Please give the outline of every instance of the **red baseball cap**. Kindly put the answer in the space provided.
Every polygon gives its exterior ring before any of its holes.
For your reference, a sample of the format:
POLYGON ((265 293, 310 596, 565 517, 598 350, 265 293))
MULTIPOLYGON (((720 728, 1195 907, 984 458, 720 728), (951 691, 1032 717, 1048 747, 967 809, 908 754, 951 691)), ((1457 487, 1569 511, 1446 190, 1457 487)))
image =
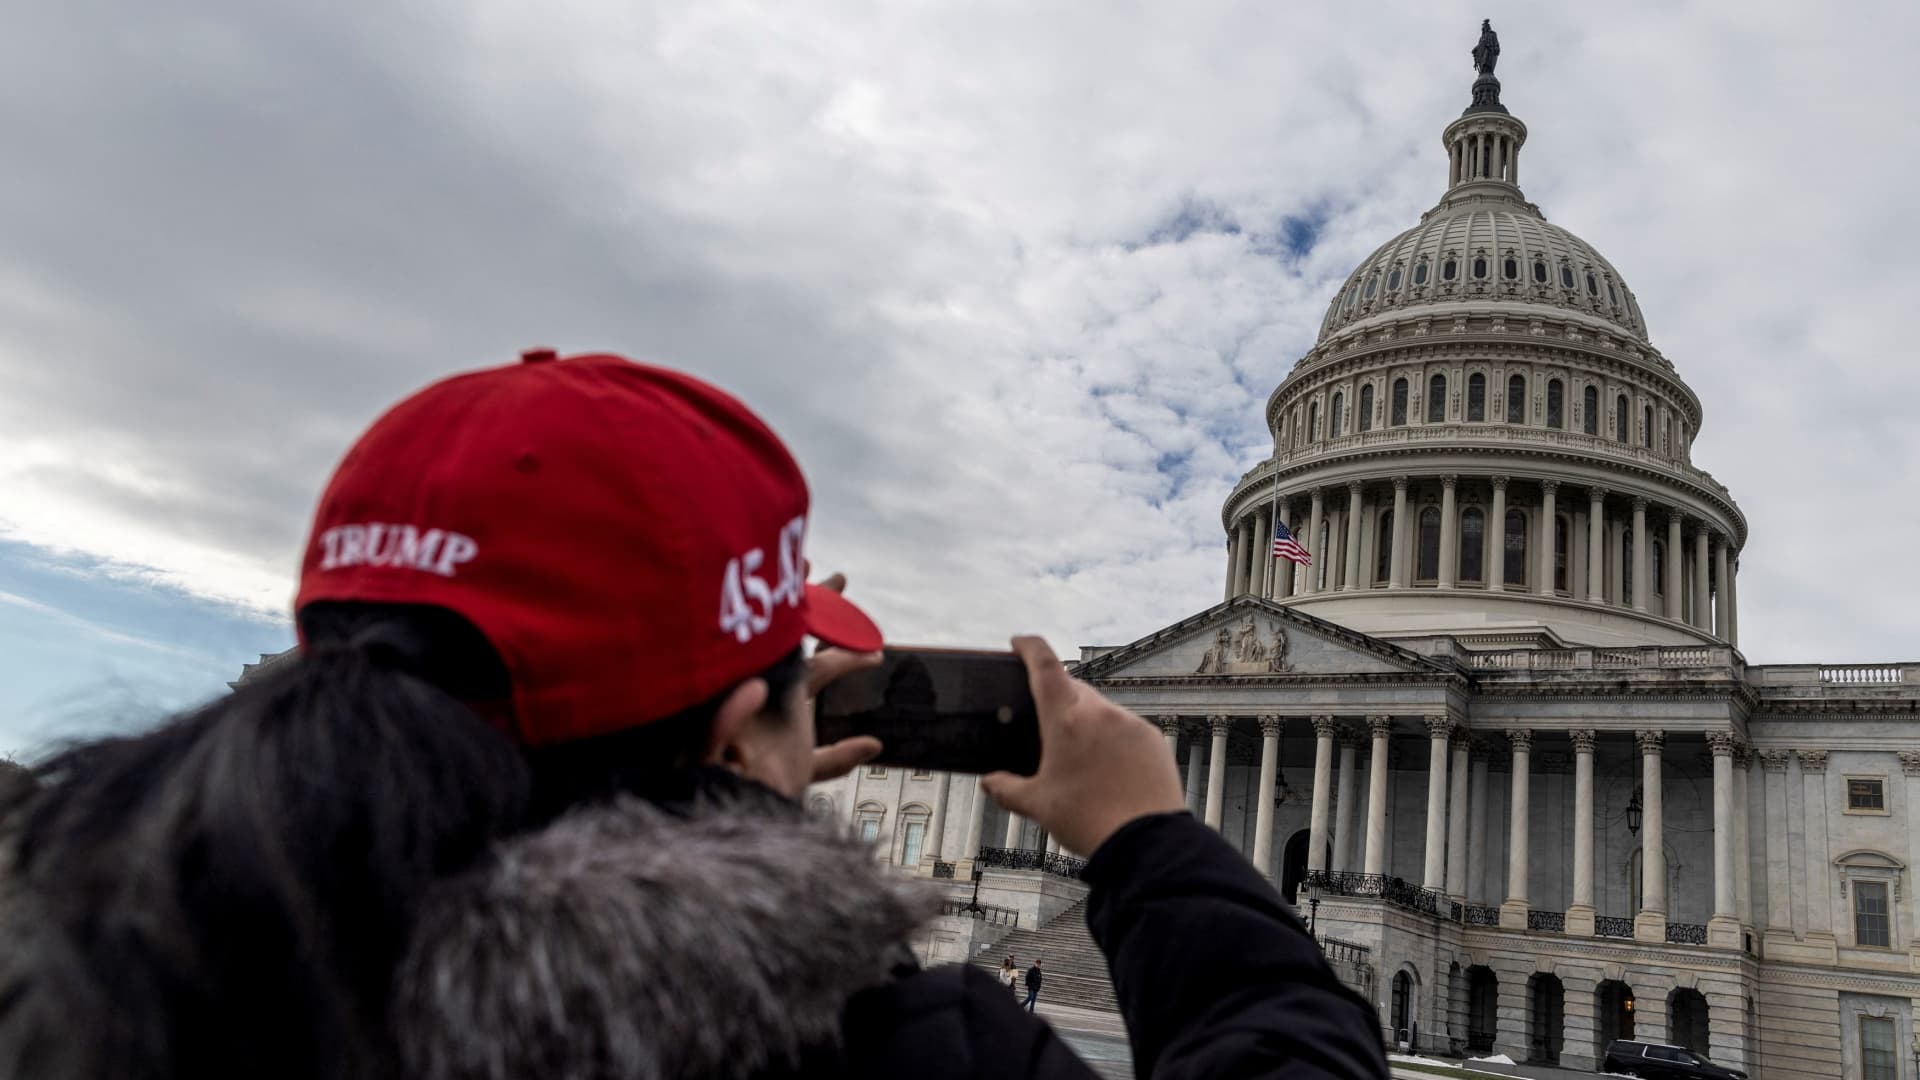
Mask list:
POLYGON ((803 553, 810 496, 800 469, 778 437, 738 400, 690 376, 604 354, 567 357, 537 348, 514 364, 447 378, 392 407, 349 450, 321 499, 304 558, 296 611, 321 600, 433 605, 452 610, 474 624, 498 652, 512 680, 515 736, 529 746, 569 741, 636 727, 705 701, 777 662, 810 634, 831 645, 871 652, 883 644, 873 621, 836 592, 805 583, 803 553))

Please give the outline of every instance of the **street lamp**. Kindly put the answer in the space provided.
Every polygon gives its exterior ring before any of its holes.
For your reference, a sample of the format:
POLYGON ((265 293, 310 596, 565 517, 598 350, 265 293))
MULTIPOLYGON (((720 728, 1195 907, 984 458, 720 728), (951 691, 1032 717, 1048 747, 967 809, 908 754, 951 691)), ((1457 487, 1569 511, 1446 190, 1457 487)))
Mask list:
MULTIPOLYGON (((1310 909, 1309 930, 1310 937, 1316 937, 1315 928, 1317 924, 1317 909, 1321 901, 1322 886, 1320 873, 1310 873, 1307 880, 1308 900, 1310 909)), ((1920 1045, 1920 1039, 1917 1039, 1917 1045, 1920 1045)))
POLYGON ((1642 794, 1642 788, 1636 787, 1627 808, 1627 819, 1630 835, 1637 836, 1642 824, 1643 809, 1642 794))
POLYGON ((1912 1051, 1915 1064, 1915 1070, 1916 1076, 1920 1076, 1920 1033, 1913 1036, 1912 1051))
POLYGON ((984 909, 979 903, 978 898, 981 881, 984 873, 983 869, 976 866, 972 871, 973 891, 972 898, 968 904, 959 909, 959 913, 969 914, 976 918, 984 916, 984 909))

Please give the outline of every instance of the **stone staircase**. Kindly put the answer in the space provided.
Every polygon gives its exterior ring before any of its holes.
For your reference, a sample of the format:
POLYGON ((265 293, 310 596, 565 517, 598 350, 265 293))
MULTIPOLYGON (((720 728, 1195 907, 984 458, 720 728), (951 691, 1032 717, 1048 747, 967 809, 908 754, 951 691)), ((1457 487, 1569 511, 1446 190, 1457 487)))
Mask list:
POLYGON ((1022 976, 1016 983, 1020 1000, 1024 999, 1024 973, 1036 958, 1040 960, 1043 974, 1041 1002, 1117 1012, 1117 1004, 1106 960, 1087 929, 1086 915, 1087 901, 1083 898, 1042 926, 1011 931, 986 952, 975 956, 973 964, 994 973, 1008 954, 1015 956, 1022 976))

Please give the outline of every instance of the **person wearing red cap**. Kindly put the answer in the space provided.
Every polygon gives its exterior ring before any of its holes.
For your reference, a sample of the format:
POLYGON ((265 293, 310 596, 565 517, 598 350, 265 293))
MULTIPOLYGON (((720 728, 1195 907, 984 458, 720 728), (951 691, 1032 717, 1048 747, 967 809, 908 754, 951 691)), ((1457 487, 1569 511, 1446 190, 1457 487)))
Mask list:
MULTIPOLYGON (((871 738, 815 749, 809 700, 830 679, 876 661, 882 634, 838 587, 806 582, 807 487, 786 446, 745 406, 696 378, 616 357, 533 350, 518 364, 448 378, 395 405, 354 444, 320 498, 295 607, 301 654, 233 694, 150 732, 72 748, 6 795, 9 949, 0 954, 0 1074, 59 1078, 247 1075, 502 1080, 509 1077, 1089 1076, 1083 1064, 983 971, 913 968, 905 942, 934 909, 922 885, 879 868, 863 845, 798 809, 807 783, 841 774, 881 750, 871 738)), ((1040 709, 1043 751, 1037 775, 984 777, 987 792, 1090 858, 1090 922, 1112 965, 1140 1073, 1385 1076, 1378 1036, 1366 1004, 1340 988, 1292 912, 1222 840, 1184 814, 1181 785, 1156 729, 1071 679, 1044 642, 1017 638, 1040 709)))

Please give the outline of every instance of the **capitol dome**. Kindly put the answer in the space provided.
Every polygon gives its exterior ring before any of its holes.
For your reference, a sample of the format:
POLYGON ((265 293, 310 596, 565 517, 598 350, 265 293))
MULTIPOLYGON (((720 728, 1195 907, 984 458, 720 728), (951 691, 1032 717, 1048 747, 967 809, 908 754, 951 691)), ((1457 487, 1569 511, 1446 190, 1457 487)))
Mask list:
POLYGON ((1442 131, 1446 185, 1436 206, 1361 262, 1332 298, 1315 343, 1266 402, 1274 454, 1242 477, 1222 509, 1229 540, 1228 597, 1252 592, 1378 637, 1448 634, 1470 644, 1549 647, 1737 643, 1736 570, 1748 525, 1728 491, 1691 460, 1691 448, 1704 420, 1701 402, 1651 342, 1636 296, 1610 262, 1572 232, 1550 223, 1519 187, 1519 161, 1529 130, 1499 101, 1500 82, 1487 70, 1474 84, 1472 104, 1442 131), (1311 569, 1271 556, 1278 523, 1314 555, 1311 569))

